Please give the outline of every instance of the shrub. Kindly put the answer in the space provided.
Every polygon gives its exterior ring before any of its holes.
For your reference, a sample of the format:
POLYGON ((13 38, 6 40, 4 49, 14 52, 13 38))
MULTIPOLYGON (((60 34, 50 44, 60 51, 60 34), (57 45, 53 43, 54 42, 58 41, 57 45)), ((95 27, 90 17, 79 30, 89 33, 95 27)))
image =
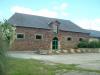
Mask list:
POLYGON ((98 46, 98 42, 96 41, 92 41, 90 42, 89 43, 89 48, 97 48, 98 46))
POLYGON ((100 41, 90 41, 92 42, 86 41, 82 41, 76 46, 79 48, 100 48, 100 41))
POLYGON ((81 41, 78 45, 77 44, 78 48, 87 48, 88 46, 88 41, 81 41))

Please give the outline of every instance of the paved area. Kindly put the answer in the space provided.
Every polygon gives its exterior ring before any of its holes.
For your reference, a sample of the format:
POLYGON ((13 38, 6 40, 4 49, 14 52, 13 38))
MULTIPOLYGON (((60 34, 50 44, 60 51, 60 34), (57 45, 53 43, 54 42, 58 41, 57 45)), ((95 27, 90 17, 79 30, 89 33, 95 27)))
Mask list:
POLYGON ((81 72, 77 71, 73 71, 71 72, 65 73, 61 74, 61 73, 55 75, 100 75, 100 73, 90 72, 81 72))
MULTIPOLYGON (((100 70, 100 53, 89 53, 77 54, 73 54, 59 55, 40 55, 36 54, 33 52, 8 52, 8 55, 12 57, 20 58, 29 59, 34 59, 32 58, 40 60, 53 62, 56 63, 72 64, 79 64, 78 67, 81 67, 87 69, 100 70)), ((77 71, 76 74, 77 75, 98 75, 100 74, 93 74, 89 73, 91 74, 85 74, 87 73, 83 74, 85 73, 79 74, 80 73, 77 74, 77 71)), ((69 75, 73 75, 73 72, 69 73, 71 74, 66 74, 69 75)))

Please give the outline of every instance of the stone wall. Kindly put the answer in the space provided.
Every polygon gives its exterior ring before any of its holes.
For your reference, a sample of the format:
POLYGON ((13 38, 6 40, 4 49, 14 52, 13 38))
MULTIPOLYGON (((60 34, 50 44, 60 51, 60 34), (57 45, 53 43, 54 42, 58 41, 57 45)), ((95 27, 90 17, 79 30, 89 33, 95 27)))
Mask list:
POLYGON ((72 32, 68 32, 60 31, 61 37, 60 44, 61 42, 61 49, 75 48, 80 41, 78 40, 81 38, 84 40, 88 40, 89 39, 89 35, 84 33, 72 32), (72 40, 68 40, 68 37, 72 38, 70 39, 72 40))
MULTIPOLYGON (((25 50, 26 51, 27 50, 31 51, 29 50, 51 50, 52 48, 52 39, 56 36, 53 35, 52 30, 44 29, 35 28, 23 27, 17 27, 16 30, 17 33, 24 33, 25 34, 25 38, 23 39, 16 39, 13 45, 12 46, 11 50, 15 50, 19 51, 17 50, 21 51, 22 49, 22 51, 25 50), (38 41, 35 37, 36 34, 42 34, 43 35, 43 39, 39 40, 38 41)), ((70 32, 63 31, 59 31, 58 35, 57 36, 60 44, 59 45, 59 50, 64 50, 72 48, 76 48, 75 47, 79 42, 79 38, 83 38, 84 40, 88 40, 89 39, 89 35, 84 33, 70 32), (67 38, 70 37, 71 37, 72 40, 68 41, 67 38)))
POLYGON ((41 29, 29 28, 21 27, 17 27, 16 32, 19 33, 24 33, 25 35, 25 39, 17 39, 15 40, 13 45, 11 49, 12 50, 20 50, 18 51, 23 50, 35 50, 42 49, 46 50, 50 49, 50 43, 52 39, 52 35, 51 31, 45 29, 41 29), (37 34, 43 34, 43 39, 39 40, 35 39, 35 35, 37 34))

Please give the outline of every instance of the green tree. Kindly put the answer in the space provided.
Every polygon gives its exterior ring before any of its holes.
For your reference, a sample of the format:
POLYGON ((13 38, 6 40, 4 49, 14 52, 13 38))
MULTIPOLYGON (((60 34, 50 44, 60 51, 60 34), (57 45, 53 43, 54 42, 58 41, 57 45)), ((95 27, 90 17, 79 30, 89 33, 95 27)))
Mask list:
POLYGON ((0 75, 6 75, 6 71, 7 57, 7 53, 6 53, 10 46, 13 42, 15 37, 15 29, 16 29, 13 25, 9 24, 6 20, 4 22, 0 22, 0 75))

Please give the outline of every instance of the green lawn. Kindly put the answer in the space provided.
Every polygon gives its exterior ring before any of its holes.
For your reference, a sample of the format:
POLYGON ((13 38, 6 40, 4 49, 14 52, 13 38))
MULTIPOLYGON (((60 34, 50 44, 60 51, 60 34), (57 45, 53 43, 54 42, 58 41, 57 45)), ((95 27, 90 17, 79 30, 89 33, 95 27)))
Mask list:
POLYGON ((76 67, 78 65, 72 64, 68 65, 64 64, 57 64, 51 65, 43 63, 43 61, 40 61, 32 59, 23 59, 13 58, 9 58, 8 65, 8 75, 54 75, 59 72, 68 72, 73 70, 78 71, 85 71, 92 72, 96 72, 100 73, 100 71, 98 70, 93 70, 83 69, 76 67))

